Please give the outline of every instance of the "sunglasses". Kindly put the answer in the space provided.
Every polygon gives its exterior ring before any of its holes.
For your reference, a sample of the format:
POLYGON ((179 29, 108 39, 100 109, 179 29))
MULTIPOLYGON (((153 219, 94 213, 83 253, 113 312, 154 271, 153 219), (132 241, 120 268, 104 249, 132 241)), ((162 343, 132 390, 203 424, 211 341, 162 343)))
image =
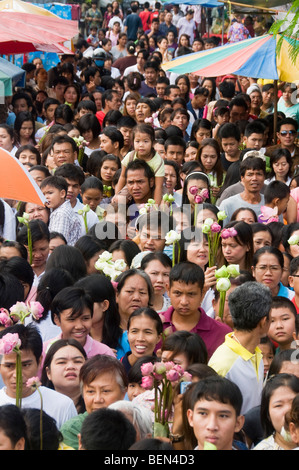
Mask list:
POLYGON ((297 134, 297 131, 293 130, 284 130, 286 131, 282 131, 281 130, 280 135, 285 136, 289 134, 289 135, 293 135, 297 134))

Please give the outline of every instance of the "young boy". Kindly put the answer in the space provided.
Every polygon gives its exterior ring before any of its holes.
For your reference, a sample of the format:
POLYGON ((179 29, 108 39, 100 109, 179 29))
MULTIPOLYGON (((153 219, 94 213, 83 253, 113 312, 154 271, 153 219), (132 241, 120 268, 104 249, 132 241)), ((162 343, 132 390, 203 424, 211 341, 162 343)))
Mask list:
POLYGON ((180 167, 183 164, 185 151, 186 149, 186 143, 184 139, 182 137, 178 136, 171 136, 166 139, 165 144, 165 160, 171 160, 175 161, 180 167))
MULTIPOLYGON (((68 185, 67 195, 66 199, 70 202, 71 206, 78 217, 81 223, 81 234, 82 236, 86 234, 86 230, 84 220, 82 216, 77 212, 85 206, 79 199, 81 188, 85 180, 85 176, 83 170, 79 166, 71 164, 64 164, 55 171, 55 176, 62 176, 66 181, 68 185)), ((91 210, 85 214, 87 214, 87 225, 89 229, 95 225, 99 220, 96 214, 93 210, 91 210)))
MULTIPOLYGON (((4 329, 0 333, 1 339, 7 334, 17 334, 21 342, 20 350, 22 366, 23 385, 21 390, 22 400, 22 408, 41 408, 41 400, 39 392, 42 394, 43 406, 43 411, 56 420, 57 425, 59 429, 66 421, 78 415, 73 400, 69 397, 47 387, 40 386, 38 391, 31 388, 26 385, 28 379, 36 377, 41 363, 43 346, 42 339, 37 329, 31 324, 25 326, 20 323, 4 329)), ((8 404, 15 405, 16 401, 16 372, 17 354, 14 352, 1 355, 0 371, 4 386, 0 391, 0 406, 8 404)))
POLYGON ((291 349, 294 338, 294 334, 296 330, 295 322, 297 315, 296 309, 293 303, 290 299, 283 297, 277 297, 279 296, 273 298, 270 314, 270 325, 268 335, 270 339, 278 344, 278 349, 277 347, 276 352, 286 349, 291 349))
POLYGON ((225 341, 225 335, 231 331, 230 327, 207 316, 204 310, 200 307, 202 300, 202 294, 204 283, 204 274, 202 269, 194 263, 188 262, 180 262, 171 269, 169 277, 169 289, 168 294, 172 305, 166 311, 161 313, 163 320, 163 330, 170 327, 172 331, 183 330, 197 333, 203 340, 207 348, 209 358, 217 348, 225 341))
POLYGON ((197 446, 194 450, 204 450, 206 446, 211 445, 218 450, 234 450, 238 449, 238 444, 234 439, 235 433, 241 432, 244 422, 244 417, 241 413, 242 403, 242 395, 238 386, 229 380, 222 377, 212 376, 201 380, 195 385, 191 395, 191 402, 190 407, 187 411, 187 417, 190 425, 193 429, 197 442, 197 446))
POLYGON ((244 136, 244 143, 246 148, 257 150, 259 151, 263 147, 264 141, 265 126, 260 122, 254 122, 254 121, 248 123, 245 129, 244 136))
POLYGON ((240 131, 236 124, 232 123, 224 123, 219 129, 218 136, 221 146, 223 150, 223 153, 221 153, 221 162, 225 172, 233 162, 239 161, 241 152, 240 148, 240 142, 241 138, 240 131))
POLYGON ((40 187, 47 200, 46 205, 50 210, 49 231, 61 233, 67 241, 68 245, 73 246, 80 237, 81 235, 81 223, 71 206, 70 201, 66 199, 68 190, 68 184, 62 176, 51 176, 43 180, 40 187))
POLYGON ((275 180, 268 184, 265 189, 264 194, 264 206, 261 207, 261 213, 258 217, 258 221, 262 223, 269 223, 272 219, 278 221, 283 222, 283 215, 287 209, 290 197, 290 187, 281 181, 275 180))

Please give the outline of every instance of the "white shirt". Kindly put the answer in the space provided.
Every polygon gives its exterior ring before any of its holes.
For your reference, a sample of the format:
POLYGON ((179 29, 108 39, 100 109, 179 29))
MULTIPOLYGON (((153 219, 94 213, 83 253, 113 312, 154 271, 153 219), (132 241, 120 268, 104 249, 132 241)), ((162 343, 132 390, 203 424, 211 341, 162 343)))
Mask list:
MULTIPOLYGON (((73 400, 69 397, 44 386, 40 386, 39 389, 42 395, 43 403, 42 410, 56 420, 56 421, 59 430, 64 423, 78 414, 75 406, 73 400)), ((38 389, 29 396, 22 399, 22 408, 30 408, 41 409, 41 401, 38 389)), ((12 404, 15 405, 16 400, 6 394, 6 387, 3 387, 0 391, 0 406, 8 404, 12 404)))
POLYGON ((8 240, 12 241, 16 240, 16 220, 15 215, 13 210, 7 202, 2 199, 1 199, 3 203, 4 207, 4 224, 2 233, 2 237, 6 240, 8 240))
MULTIPOLYGON (((84 207, 84 206, 83 202, 82 204, 78 198, 77 202, 73 209, 80 221, 82 230, 82 235, 80 236, 86 235, 86 231, 83 216, 79 214, 78 215, 78 211, 84 207)), ((87 223, 89 231, 94 225, 96 225, 99 221, 97 214, 92 210, 90 210, 87 214, 87 223)))

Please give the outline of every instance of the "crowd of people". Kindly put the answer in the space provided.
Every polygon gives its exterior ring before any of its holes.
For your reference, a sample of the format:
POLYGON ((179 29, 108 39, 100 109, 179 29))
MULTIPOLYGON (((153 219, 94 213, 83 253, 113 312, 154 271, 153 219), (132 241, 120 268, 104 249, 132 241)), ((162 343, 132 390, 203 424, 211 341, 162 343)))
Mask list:
MULTIPOLYGON (((74 54, 61 55, 59 64, 46 71, 40 57, 26 63, 26 88, 16 90, 1 108, 0 146, 16 158, 28 171, 46 200, 43 205, 0 198, 0 345, 8 333, 19 335, 23 382, 21 408, 16 405, 18 352, 2 350, 0 373, 0 449, 29 450, 152 450, 192 451, 211 447, 221 450, 292 450, 299 445, 298 421, 299 369, 296 353, 299 336, 299 147, 297 137, 299 120, 298 83, 289 83, 237 76, 202 77, 193 73, 177 74, 163 71, 163 64, 173 58, 220 45, 216 37, 201 38, 201 23, 190 8, 184 14, 178 6, 163 7, 133 0, 126 11, 116 0, 101 10, 94 0, 86 11, 74 54), (144 364, 174 363, 192 377, 185 391, 174 388, 169 436, 159 439, 154 432, 154 390, 145 390, 142 375, 144 364), (43 307, 41 317, 27 316, 22 323, 6 313, 19 302, 43 307), (231 277, 224 305, 215 274, 222 266, 233 266, 238 274, 231 277), (205 229, 209 221, 221 235, 215 261, 211 266, 211 241, 205 229), (34 390, 26 382, 34 376, 40 381, 34 390)), ((243 40, 240 30, 252 36, 238 15, 233 40, 243 40)))

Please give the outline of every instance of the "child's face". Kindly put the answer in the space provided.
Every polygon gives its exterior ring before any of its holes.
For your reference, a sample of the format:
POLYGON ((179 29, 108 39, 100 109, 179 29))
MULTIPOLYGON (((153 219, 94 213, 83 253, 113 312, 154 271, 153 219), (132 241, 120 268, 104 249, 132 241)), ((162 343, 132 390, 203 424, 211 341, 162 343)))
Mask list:
POLYGON ((46 121, 51 122, 55 119, 54 118, 55 111, 58 106, 57 104, 50 104, 45 112, 46 121))
POLYGON ((231 157, 235 157, 238 154, 239 150, 239 144, 238 140, 233 137, 228 137, 226 138, 222 138, 221 141, 221 145, 225 154, 226 154, 231 157))
POLYGON ((236 412, 232 405, 213 400, 200 399, 195 405, 193 410, 189 409, 187 412, 188 421, 193 430, 198 443, 199 450, 203 450, 205 442, 215 445, 218 450, 232 450, 232 444, 234 433, 239 431, 242 427, 244 420, 242 416, 237 417, 236 412))
POLYGON ((87 203, 94 212, 101 201, 103 196, 102 192, 98 189, 94 188, 87 188, 82 195, 82 201, 85 206, 87 203))
POLYGON ((220 125, 221 125, 225 123, 229 122, 230 114, 229 115, 229 110, 226 110, 228 111, 223 114, 219 115, 216 118, 215 116, 215 121, 220 125))
POLYGON ((277 204, 278 211, 278 215, 280 215, 284 213, 286 211, 290 197, 290 195, 289 195, 284 198, 280 199, 277 204))
POLYGON ((51 209, 55 209, 61 205, 65 200, 66 194, 65 190, 61 190, 52 186, 48 185, 41 189, 43 193, 46 198, 46 202, 45 205, 51 209))
POLYGON ((67 194, 66 199, 67 199, 72 203, 70 204, 75 203, 80 192, 80 186, 79 182, 75 180, 71 180, 67 178, 65 178, 67 182, 68 186, 67 194))
POLYGON ((71 338, 76 340, 83 346, 85 345, 86 339, 91 329, 92 325, 92 320, 91 311, 86 307, 81 314, 74 319, 73 311, 70 307, 70 309, 62 310, 59 317, 56 315, 54 315, 54 320, 55 324, 61 328, 62 332, 63 339, 69 339, 71 338))
POLYGON ((173 351, 163 350, 162 353, 161 358, 161 362, 172 362, 177 365, 178 365, 184 369, 184 370, 188 369, 189 365, 189 361, 187 355, 183 352, 179 354, 173 355, 173 351))
POLYGON ((133 382, 128 384, 128 388, 127 393, 129 400, 131 401, 135 398, 142 393, 144 393, 145 389, 138 383, 133 382))
POLYGON ((274 355, 273 350, 270 346, 269 344, 259 344, 259 347, 261 351, 263 356, 264 370, 264 376, 266 377, 267 374, 269 370, 271 364, 274 358, 274 355))
POLYGON ((134 141, 134 148, 138 155, 141 159, 147 158, 151 153, 153 144, 151 139, 149 135, 145 133, 138 132, 135 134, 134 141))
POLYGON ((268 334, 271 339, 279 344, 279 346, 285 348, 290 346, 290 344, 293 340, 293 334, 295 331, 295 318, 293 313, 286 307, 282 307, 278 308, 272 308, 270 312, 270 325, 269 329, 268 334))

